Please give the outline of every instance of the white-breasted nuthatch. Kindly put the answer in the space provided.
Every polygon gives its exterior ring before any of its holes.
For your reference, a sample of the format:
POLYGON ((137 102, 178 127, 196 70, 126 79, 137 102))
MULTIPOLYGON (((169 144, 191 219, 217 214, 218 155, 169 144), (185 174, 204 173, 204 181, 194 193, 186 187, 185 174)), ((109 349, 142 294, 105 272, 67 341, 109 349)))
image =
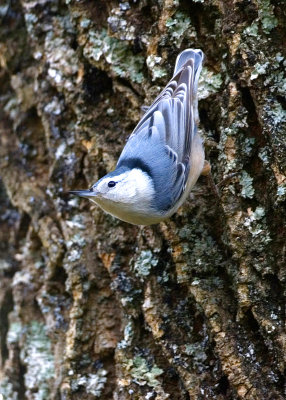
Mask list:
POLYGON ((97 182, 88 190, 78 190, 69 192, 90 199, 108 213, 122 220, 132 224, 145 225, 155 224, 169 217, 176 212, 186 199, 201 173, 204 166, 204 151, 202 139, 197 131, 198 113, 197 86, 204 56, 201 50, 186 49, 177 56, 173 77, 146 112, 130 136, 120 156, 115 170, 107 174, 97 182))

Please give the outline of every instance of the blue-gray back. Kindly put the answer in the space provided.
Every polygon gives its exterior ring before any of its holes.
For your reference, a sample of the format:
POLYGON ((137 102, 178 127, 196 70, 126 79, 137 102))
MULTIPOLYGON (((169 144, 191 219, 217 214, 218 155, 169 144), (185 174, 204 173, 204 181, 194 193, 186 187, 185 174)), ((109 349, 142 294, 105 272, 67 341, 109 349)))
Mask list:
POLYGON ((126 144, 118 161, 117 168, 140 168, 153 178, 156 196, 153 206, 156 210, 168 211, 179 200, 184 190, 190 168, 190 156, 193 138, 197 131, 196 123, 197 117, 197 88, 199 76, 202 67, 203 57, 202 51, 187 49, 178 56, 175 67, 174 76, 150 107, 138 124, 126 144))

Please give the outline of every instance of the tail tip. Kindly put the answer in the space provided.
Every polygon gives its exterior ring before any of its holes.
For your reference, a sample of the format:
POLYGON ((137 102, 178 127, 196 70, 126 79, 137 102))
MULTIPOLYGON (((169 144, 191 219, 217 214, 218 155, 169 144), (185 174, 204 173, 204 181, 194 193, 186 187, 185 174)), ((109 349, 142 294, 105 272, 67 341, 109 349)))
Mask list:
POLYGON ((174 75, 178 72, 189 59, 193 59, 194 61, 196 71, 203 62, 204 58, 204 54, 202 50, 200 49, 184 49, 177 57, 174 71, 174 75))

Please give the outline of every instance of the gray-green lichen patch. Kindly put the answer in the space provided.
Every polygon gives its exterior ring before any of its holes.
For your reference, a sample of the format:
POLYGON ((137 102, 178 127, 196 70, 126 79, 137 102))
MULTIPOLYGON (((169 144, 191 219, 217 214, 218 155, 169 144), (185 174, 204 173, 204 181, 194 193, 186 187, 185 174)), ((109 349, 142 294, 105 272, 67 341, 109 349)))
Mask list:
POLYGON ((66 221, 67 226, 72 229, 78 228, 76 229, 84 230, 86 227, 86 217, 82 214, 77 214, 72 217, 72 219, 66 221))
POLYGON ((254 68, 251 73, 250 80, 253 80, 258 78, 258 76, 266 74, 268 66, 269 66, 269 62, 268 61, 264 63, 256 63, 254 66, 254 68))
POLYGON ((259 89, 261 94, 259 99, 254 93, 255 103, 263 133, 267 137, 271 137, 271 144, 274 151, 274 155, 279 162, 281 168, 286 168, 286 163, 285 152, 283 148, 285 140, 286 118, 286 112, 281 103, 281 98, 285 97, 286 87, 285 68, 286 64, 284 56, 279 51, 274 54, 268 53, 264 51, 260 51, 257 45, 258 41, 268 47, 267 40, 263 35, 259 36, 251 35, 245 31, 241 42, 240 49, 245 55, 250 52, 254 55, 255 64, 245 71, 245 79, 248 80, 250 87, 254 87, 256 93, 258 87, 266 88, 263 90, 259 89))
POLYGON ((248 113, 244 107, 239 107, 239 113, 236 113, 230 124, 228 121, 226 126, 221 129, 220 141, 218 147, 220 151, 218 158, 221 163, 224 167, 224 174, 235 171, 243 169, 243 161, 251 152, 253 143, 254 143, 253 139, 244 138, 244 133, 248 127, 247 119, 248 113))
POLYGON ((284 95, 286 90, 286 81, 284 69, 286 65, 285 59, 280 52, 276 53, 275 57, 268 57, 263 53, 257 53, 257 62, 252 66, 250 77, 250 82, 258 79, 261 75, 263 79, 263 85, 269 89, 271 93, 275 94, 284 95))
POLYGON ((265 116, 265 120, 273 126, 273 128, 278 128, 282 126, 286 126, 286 112, 281 105, 281 104, 276 101, 269 101, 269 104, 265 106, 263 112, 264 110, 266 114, 265 116))
POLYGON ((278 185, 277 190, 277 201, 280 202, 285 201, 286 199, 286 183, 280 183, 282 184, 278 185))
POLYGON ((242 142, 241 146, 241 150, 244 155, 247 156, 251 155, 251 154, 253 150, 253 146, 255 143, 255 138, 247 138, 242 142))
POLYGON ((185 347, 185 353, 190 356, 192 357, 192 364, 197 368, 201 367, 202 363, 203 365, 207 358, 207 355, 205 351, 204 346, 201 342, 196 342, 198 343, 186 344, 185 347))
POLYGON ((251 243, 253 249, 257 251, 261 251, 265 252, 265 246, 272 240, 270 236, 269 230, 267 226, 265 215, 265 209, 259 205, 254 211, 248 208, 248 216, 249 217, 245 218, 244 224, 247 228, 251 234, 253 239, 251 243))
POLYGON ((9 271, 11 268, 11 264, 7 261, 3 259, 1 259, 0 262, 0 269, 1 273, 4 272, 9 271))
POLYGON ((53 28, 47 34, 45 40, 45 53, 48 65, 49 65, 48 72, 49 81, 60 90, 65 89, 70 92, 75 90, 79 63, 76 52, 67 42, 66 36, 68 32, 73 33, 73 28, 68 17, 64 18, 54 19, 53 24, 53 28), (62 35, 58 35, 60 30, 62 30, 62 35))
POLYGON ((143 250, 140 254, 138 258, 136 260, 133 268, 136 275, 142 278, 143 278, 147 277, 150 273, 152 268, 156 266, 158 263, 158 258, 154 256, 152 252, 149 250, 143 250))
POLYGON ((165 283, 169 281, 170 278, 168 273, 167 271, 163 271, 161 275, 159 276, 157 276, 157 282, 161 283, 165 283))
POLYGON ((261 113, 261 118, 264 123, 263 131, 271 135, 271 139, 272 145, 274 149, 274 156, 278 159, 282 169, 286 168, 285 145, 286 116, 286 111, 278 101, 270 98, 266 102, 261 113))
POLYGON ((67 261, 72 262, 79 260, 81 258, 82 252, 82 248, 84 248, 86 244, 86 241, 84 237, 78 232, 73 235, 67 242, 66 240, 66 244, 68 251, 67 261))
POLYGON ((110 30, 114 36, 120 40, 126 40, 131 41, 136 38, 135 30, 135 26, 130 23, 125 17, 126 12, 130 7, 129 2, 120 3, 120 7, 116 7, 111 10, 109 16, 107 20, 110 30))
POLYGON ((184 38, 190 40, 194 40, 197 35, 195 29, 191 24, 191 21, 188 15, 181 11, 177 11, 172 18, 169 18, 166 22, 166 26, 168 29, 168 33, 171 39, 171 43, 175 44, 178 49, 181 45, 184 38))
POLYGON ((3 110, 8 114, 11 119, 11 120, 17 118, 17 117, 19 114, 19 101, 17 97, 16 96, 14 97, 10 97, 6 104, 5 105, 3 110))
POLYGON ((24 16, 27 29, 28 33, 31 34, 33 33, 36 23, 37 25, 38 19, 38 18, 36 14, 30 13, 25 13, 24 16))
POLYGON ((251 25, 247 26, 243 32, 244 35, 246 36, 250 36, 257 37, 258 35, 258 24, 257 22, 253 22, 251 25))
POLYGON ((258 18, 260 19, 262 26, 263 31, 267 34, 268 34, 278 25, 278 21, 274 14, 274 7, 271 3, 270 0, 259 0, 257 1, 258 5, 258 18))
POLYGON ((51 383, 55 376, 54 358, 52 352, 50 339, 48 337, 46 333, 44 324, 40 323, 36 321, 32 321, 29 325, 26 326, 25 333, 25 341, 20 353, 21 360, 26 367, 26 372, 24 376, 26 391, 26 397, 32 400, 45 400, 49 398, 51 387, 51 383))
POLYGON ((211 71, 204 67, 202 70, 199 80, 198 91, 198 99, 203 99, 214 93, 218 92, 222 84, 223 83, 221 74, 215 74, 211 71))
POLYGON ((244 198, 253 198, 255 192, 253 187, 252 185, 253 179, 247 172, 243 170, 240 177, 239 181, 242 188, 241 189, 241 196, 244 198))
POLYGON ((118 343, 117 348, 122 349, 126 348, 131 345, 133 337, 134 337, 134 325, 132 321, 129 321, 126 325, 124 329, 124 338, 118 343))
POLYGON ((7 343, 10 344, 14 343, 18 343, 22 332, 23 328, 22 324, 19 322, 12 322, 9 327, 9 329, 7 335, 7 343))
POLYGON ((209 273, 218 267, 222 261, 222 256, 220 251, 215 242, 205 227, 194 218, 191 222, 180 229, 178 235, 182 242, 181 243, 182 251, 185 257, 186 261, 185 265, 183 265, 178 269, 177 267, 177 280, 180 282, 185 282, 189 280, 193 272, 200 273, 209 273))
POLYGON ((67 258, 68 262, 73 262, 79 260, 81 258, 81 254, 82 254, 81 250, 77 249, 71 249, 73 250, 69 251, 69 254, 67 258))
POLYGON ((167 75, 167 73, 166 69, 160 66, 161 60, 162 62, 162 57, 160 57, 153 55, 149 55, 146 60, 146 64, 152 75, 152 81, 157 80, 155 79, 161 78, 167 75))
POLYGON ((73 392, 77 392, 80 388, 84 388, 86 392, 96 397, 100 397, 105 386, 107 380, 107 376, 108 372, 104 369, 102 368, 95 374, 80 375, 73 379, 71 381, 71 388, 73 392))
POLYGON ((86 241, 84 237, 79 233, 77 233, 71 237, 66 243, 67 248, 69 249, 73 246, 75 245, 81 247, 79 248, 83 248, 86 244, 86 241))
POLYGON ((262 29, 265 34, 270 34, 273 29, 278 26, 278 21, 274 14, 274 7, 269 0, 257 0, 258 6, 258 17, 253 21, 251 25, 246 27, 243 33, 253 37, 258 38, 259 34, 259 22, 262 29))
POLYGON ((157 378, 162 375, 164 371, 155 365, 149 367, 145 358, 137 356, 132 359, 128 359, 126 363, 126 367, 129 371, 135 383, 142 385, 146 384, 152 387, 160 386, 160 382, 157 378))
POLYGON ((264 147, 259 150, 258 156, 264 164, 266 166, 270 164, 270 151, 269 147, 264 147))
MULTIPOLYGON (((50 102, 45 105, 44 110, 47 114, 58 115, 60 115, 64 110, 64 106, 62 102, 60 101, 58 97, 54 96, 50 102)), ((56 158, 58 158, 57 156, 56 158)))
POLYGON ((240 131, 240 130, 248 127, 247 118, 248 114, 247 110, 243 107, 240 107, 239 110, 239 115, 235 116, 235 117, 232 122, 231 125, 224 130, 225 134, 230 135, 237 135, 240 131))
POLYGON ((88 32, 88 40, 83 49, 84 56, 89 59, 92 64, 99 66, 103 59, 109 66, 112 71, 118 76, 124 78, 128 78, 137 83, 143 83, 143 69, 145 61, 143 56, 133 54, 129 45, 126 41, 122 41, 114 37, 110 37, 105 29, 98 31, 90 29, 88 32))
POLYGON ((19 400, 18 394, 14 389, 12 384, 6 376, 4 379, 0 380, 0 400, 19 400))

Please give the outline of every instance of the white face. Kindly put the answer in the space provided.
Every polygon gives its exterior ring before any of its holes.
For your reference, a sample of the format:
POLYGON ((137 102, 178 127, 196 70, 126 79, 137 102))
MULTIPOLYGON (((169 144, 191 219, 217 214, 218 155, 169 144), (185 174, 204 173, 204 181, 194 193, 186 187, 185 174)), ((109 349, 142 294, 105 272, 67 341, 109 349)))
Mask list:
POLYGON ((133 205, 133 207, 137 205, 141 209, 144 205, 149 206, 154 196, 154 189, 152 181, 148 175, 139 169, 131 169, 117 176, 113 176, 109 177, 108 175, 96 183, 93 187, 95 192, 97 193, 95 197, 90 197, 90 199, 99 204, 103 209, 107 208, 104 205, 104 201, 110 201, 118 204, 118 206, 122 205, 129 206, 133 205))

